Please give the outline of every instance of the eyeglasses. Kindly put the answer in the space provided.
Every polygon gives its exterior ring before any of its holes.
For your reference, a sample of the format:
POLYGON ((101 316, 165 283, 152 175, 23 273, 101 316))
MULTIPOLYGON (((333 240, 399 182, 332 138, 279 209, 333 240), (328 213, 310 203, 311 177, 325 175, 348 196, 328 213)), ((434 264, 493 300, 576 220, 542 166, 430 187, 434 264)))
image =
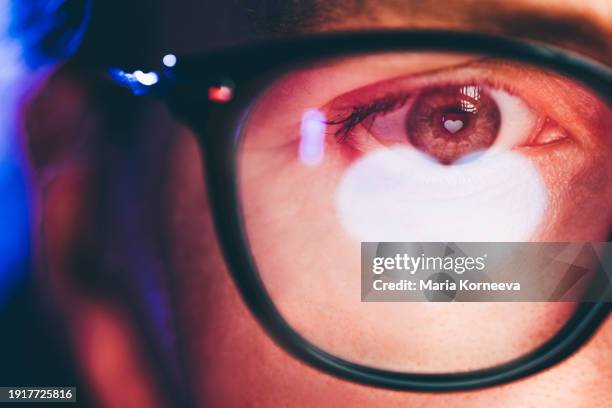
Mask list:
MULTIPOLYGON (((557 48, 509 39, 468 33, 415 31, 329 35, 222 50, 194 56, 165 56, 163 72, 114 73, 137 92, 161 95, 175 114, 195 130, 205 158, 205 170, 219 239, 235 282, 246 304, 270 336, 289 353, 310 365, 341 378, 390 389, 425 391, 467 390, 505 383, 544 370, 571 355, 591 336, 610 312, 612 287, 605 281, 596 300, 578 297, 571 302, 366 302, 363 295, 364 242, 452 242, 605 241, 609 230, 612 189, 609 155, 612 151, 612 69, 557 48)), ((604 244, 603 265, 607 266, 607 248, 604 244)))

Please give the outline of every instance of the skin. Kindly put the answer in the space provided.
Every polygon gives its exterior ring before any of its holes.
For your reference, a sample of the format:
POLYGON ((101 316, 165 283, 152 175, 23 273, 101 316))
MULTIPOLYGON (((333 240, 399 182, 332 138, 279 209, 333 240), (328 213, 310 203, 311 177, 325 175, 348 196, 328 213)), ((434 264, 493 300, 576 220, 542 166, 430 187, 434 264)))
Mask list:
MULTIPOLYGON (((573 135, 551 144, 539 143, 560 126, 535 126, 534 135, 521 143, 515 140, 522 132, 511 129, 507 142, 537 165, 550 196, 541 230, 533 239, 539 241, 597 241, 605 239, 610 211, 599 209, 612 195, 607 181, 587 191, 582 184, 563 181, 586 174, 598 175, 605 180, 610 172, 604 159, 608 148, 596 119, 607 116, 605 107, 600 103, 601 112, 592 116, 568 106, 598 106, 596 99, 563 81, 554 79, 537 70, 482 61, 462 61, 462 70, 455 67, 457 57, 445 55, 414 56, 394 55, 386 57, 346 59, 290 74, 270 89, 260 102, 247 129, 239 166, 247 231, 262 278, 281 312, 302 333, 323 348, 374 366, 407 371, 423 370, 431 372, 477 369, 526 353, 549 338, 565 320, 571 304, 479 304, 426 305, 405 303, 355 304, 354 293, 360 293, 359 241, 496 240, 484 231, 488 220, 474 221, 464 227, 475 231, 468 239, 450 238, 450 232, 441 232, 431 239, 431 226, 419 234, 412 225, 410 238, 386 238, 371 232, 359 240, 349 235, 339 221, 336 205, 337 191, 347 170, 390 138, 400 139, 406 133, 398 129, 377 130, 393 120, 386 116, 375 119, 371 132, 362 127, 341 144, 330 137, 325 145, 325 160, 318 166, 303 166, 295 156, 299 123, 300 113, 331 98, 330 105, 354 104, 354 99, 371 100, 362 86, 372 88, 377 79, 387 80, 390 89, 404 89, 416 73, 436 71, 441 78, 450 76, 456 81, 466 70, 476 77, 494 76, 499 85, 514 81, 537 91, 517 93, 533 107, 534 116, 546 116, 564 126, 562 133, 573 135), (545 106, 553 97, 560 101, 553 109, 545 106), (572 205, 569 199, 581 195, 585 198, 572 205), (279 105, 284 107, 283 115, 273 114, 279 105), (422 58, 434 66, 423 68, 422 58), (445 346, 449 339, 455 339, 453 347, 445 346), (563 114, 572 116, 571 122, 562 118, 563 114), (580 222, 586 212, 590 220, 580 222), (580 94, 586 101, 576 103, 580 94), (295 186, 309 185, 307 190, 295 186)), ((507 183, 501 173, 496 177, 494 185, 480 187, 476 206, 499 208, 516 196, 516 190, 500 200, 484 198, 497 185, 507 183)), ((456 200, 450 199, 448 209, 431 217, 441 224, 457 224, 456 214, 463 214, 456 200), (449 222, 440 221, 445 214, 451 214, 449 222)), ((409 219, 421 216, 410 209, 404 215, 390 214, 391 208, 379 219, 409 219)), ((374 194, 385 197, 394 193, 392 189, 384 193, 366 193, 348 200, 350 207, 374 194)), ((498 237, 513 241, 501 219, 506 213, 502 211, 495 216, 501 225, 498 237)), ((356 217, 365 219, 380 211, 380 204, 356 217)), ((431 84, 432 78, 424 73, 421 82, 431 84)), ((362 177, 357 190, 366 188, 362 177)), ((479 183, 472 180, 462 190, 479 183)), ((532 195, 517 200, 537 200, 532 195)), ((445 231, 444 226, 438 224, 435 231, 445 231)), ((529 176, 520 184, 534 182, 529 176)), ((395 141, 406 149, 409 144, 395 141)), ((377 173, 374 166, 367 173, 377 173)))
MULTIPOLYGON (((584 348, 563 363, 537 375, 507 385, 469 392, 434 394, 389 391, 363 386, 340 380, 306 366, 279 349, 257 324, 239 297, 223 261, 213 229, 209 203, 204 186, 201 157, 192 135, 184 128, 176 127, 165 178, 164 200, 159 216, 166 247, 166 278, 172 288, 170 317, 188 387, 198 406, 394 406, 512 407, 605 406, 612 388, 612 320, 606 321, 584 348)), ((96 216, 86 194, 97 171, 78 159, 65 165, 40 196, 40 218, 43 223, 41 245, 47 256, 48 280, 55 303, 67 323, 84 375, 95 397, 104 406, 157 406, 166 401, 145 349, 146 342, 137 321, 124 312, 125 304, 112 297, 92 296, 82 288, 71 273, 70 261, 80 249, 78 243, 92 232, 80 220, 96 216)), ((605 1, 549 1, 490 1, 476 7, 459 0, 442 7, 433 3, 385 1, 345 2, 321 2, 301 27, 303 31, 313 32, 383 28, 442 28, 519 34, 565 45, 608 63, 611 47, 605 40, 612 37, 612 5, 605 1), (581 28, 574 37, 552 36, 553 29, 538 31, 533 21, 575 23, 581 28), (510 22, 513 16, 529 23, 523 32, 510 22), (597 41, 581 41, 583 36, 592 37, 597 41)), ((601 225, 609 225, 609 193, 607 180, 591 175, 609 175, 600 159, 601 144, 591 145, 595 137, 564 146, 554 153, 534 150, 524 153, 541 166, 553 160, 543 173, 549 185, 555 185, 555 180, 580 179, 576 187, 558 186, 549 217, 557 227, 540 231, 538 240, 602 240, 601 225), (597 220, 580 218, 586 212, 599 214, 597 220), (582 201, 587 201, 598 207, 585 210, 582 201), (582 195, 590 200, 567 200, 582 195), (567 165, 569 156, 578 158, 567 165)), ((569 125, 571 133, 585 135, 598 132, 575 128, 591 126, 593 121, 578 118, 569 125)), ((338 332, 350 332, 353 328, 349 322, 337 325, 338 332)), ((563 104, 558 104, 554 115, 564 116, 563 104)), ((316 311, 305 310, 305 315, 318 316, 316 311)), ((471 326, 466 321, 463 331, 471 326)))

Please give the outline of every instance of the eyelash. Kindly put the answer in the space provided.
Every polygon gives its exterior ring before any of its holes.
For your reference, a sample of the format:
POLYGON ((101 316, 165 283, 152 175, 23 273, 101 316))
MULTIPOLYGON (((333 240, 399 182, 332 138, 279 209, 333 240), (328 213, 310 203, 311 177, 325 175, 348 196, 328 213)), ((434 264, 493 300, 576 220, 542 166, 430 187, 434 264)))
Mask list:
POLYGON ((324 121, 325 125, 342 125, 333 133, 337 142, 341 143, 345 142, 355 128, 368 120, 372 120, 379 115, 384 115, 404 106, 412 94, 399 94, 395 95, 388 95, 378 99, 368 104, 356 106, 352 108, 351 112, 337 119, 324 121))

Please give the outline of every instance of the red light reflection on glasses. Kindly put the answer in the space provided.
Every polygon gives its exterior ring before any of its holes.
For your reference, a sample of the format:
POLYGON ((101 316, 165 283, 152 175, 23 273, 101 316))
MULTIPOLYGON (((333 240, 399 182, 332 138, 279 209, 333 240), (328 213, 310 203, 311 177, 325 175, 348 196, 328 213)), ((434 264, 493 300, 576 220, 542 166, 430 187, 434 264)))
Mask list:
POLYGON ((216 87, 210 87, 208 93, 208 97, 210 101, 220 103, 226 103, 230 101, 233 97, 233 89, 224 85, 216 87))

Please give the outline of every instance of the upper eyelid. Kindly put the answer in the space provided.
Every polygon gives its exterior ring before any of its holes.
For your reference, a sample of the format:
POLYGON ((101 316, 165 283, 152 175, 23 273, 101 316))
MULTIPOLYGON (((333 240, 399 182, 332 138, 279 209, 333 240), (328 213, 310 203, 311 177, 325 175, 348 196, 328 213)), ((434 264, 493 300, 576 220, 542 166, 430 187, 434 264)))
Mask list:
MULTIPOLYGON (((456 64, 452 64, 445 66, 420 72, 413 73, 406 75, 401 75, 379 80, 373 83, 365 84, 355 89, 353 89, 331 99, 325 105, 332 111, 346 111, 355 106, 362 106, 370 104, 373 101, 384 98, 392 93, 397 93, 385 88, 397 88, 397 83, 423 81, 423 79, 440 76, 453 71, 457 71, 461 72, 467 69, 477 69, 482 67, 490 61, 494 61, 489 57, 481 57, 472 59, 456 64), (362 102, 350 103, 343 102, 344 98, 345 100, 358 93, 366 93, 372 95, 362 102)), ((501 65, 503 64, 496 60, 495 65, 501 65)))

